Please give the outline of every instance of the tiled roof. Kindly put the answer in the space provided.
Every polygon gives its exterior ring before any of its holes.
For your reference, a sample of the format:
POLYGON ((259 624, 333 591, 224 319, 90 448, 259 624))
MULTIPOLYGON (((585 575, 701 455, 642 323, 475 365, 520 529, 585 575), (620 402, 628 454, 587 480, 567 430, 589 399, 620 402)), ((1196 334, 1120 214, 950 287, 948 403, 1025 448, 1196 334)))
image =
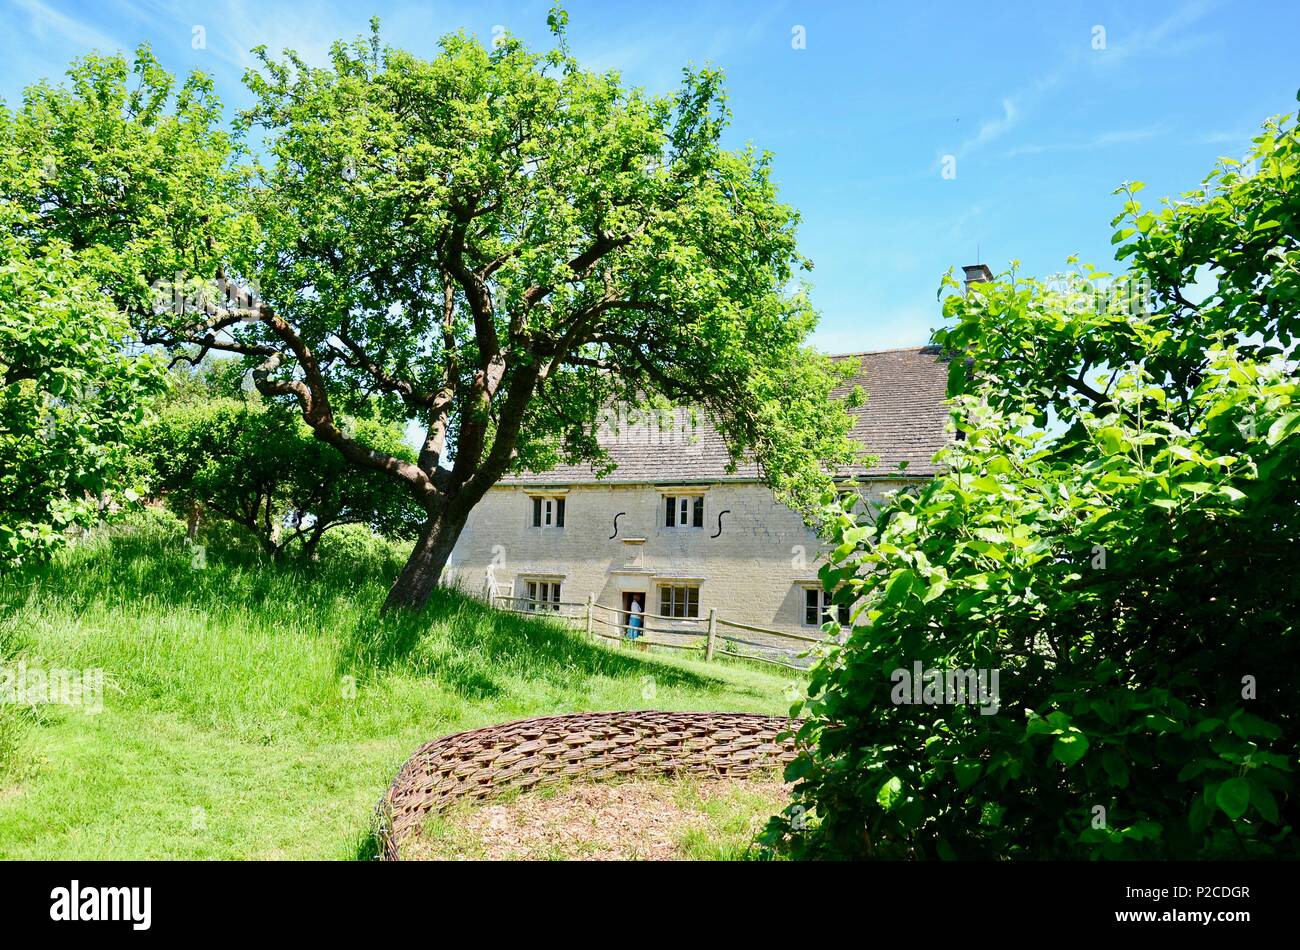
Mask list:
MULTIPOLYGON (((844 474, 879 478, 899 475, 899 462, 907 461, 906 476, 931 476, 938 470, 931 459, 951 436, 944 430, 949 417, 945 404, 947 361, 934 346, 837 355, 834 360, 858 360, 859 371, 841 394, 859 384, 867 394, 866 404, 851 411, 856 420, 851 437, 879 461, 872 467, 855 466, 844 474)), ((687 410, 678 409, 671 423, 657 425, 647 421, 620 420, 619 425, 603 427, 599 439, 617 467, 602 479, 597 479, 591 464, 561 465, 542 473, 528 473, 503 479, 501 484, 532 485, 669 482, 754 481, 760 477, 757 465, 743 459, 732 473, 727 473, 728 453, 723 437, 704 419, 692 421, 687 410)))

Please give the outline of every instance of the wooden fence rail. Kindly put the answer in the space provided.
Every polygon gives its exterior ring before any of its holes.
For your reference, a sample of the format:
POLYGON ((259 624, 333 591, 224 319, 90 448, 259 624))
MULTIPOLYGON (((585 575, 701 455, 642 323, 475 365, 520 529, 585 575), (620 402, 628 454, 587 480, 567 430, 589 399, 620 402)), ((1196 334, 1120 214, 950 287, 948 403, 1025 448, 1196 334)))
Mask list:
MULTIPOLYGON (((716 608, 711 608, 707 618, 672 617, 642 611, 641 635, 635 639, 639 643, 687 651, 703 651, 705 661, 712 661, 718 654, 773 664, 792 669, 806 669, 810 647, 804 645, 832 645, 836 639, 825 635, 818 637, 732 621, 718 616, 716 608), (720 631, 719 627, 755 634, 768 638, 767 642, 737 636, 720 631), (647 626, 647 620, 672 622, 675 626, 647 626), (676 639, 650 638, 645 634, 657 634, 676 639), (751 647, 752 651, 740 651, 737 646, 751 647)), ((590 596, 586 602, 533 600, 525 597, 490 594, 491 603, 517 613, 543 616, 554 614, 557 618, 581 624, 587 634, 604 639, 627 642, 631 626, 620 619, 627 612, 620 608, 598 603, 590 596), (600 610, 616 616, 613 621, 597 614, 600 610), (613 633, 598 628, 613 628, 613 633)))

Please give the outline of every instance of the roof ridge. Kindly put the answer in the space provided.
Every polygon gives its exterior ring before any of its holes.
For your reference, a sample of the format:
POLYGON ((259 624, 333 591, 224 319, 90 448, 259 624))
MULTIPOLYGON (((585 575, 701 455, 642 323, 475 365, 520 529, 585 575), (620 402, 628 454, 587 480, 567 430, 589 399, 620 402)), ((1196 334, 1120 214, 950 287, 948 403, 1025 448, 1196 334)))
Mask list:
MULTIPOLYGON (((947 359, 938 345, 927 344, 834 355, 834 359, 855 363, 852 382, 862 386, 868 392, 869 402, 851 411, 854 418, 850 438, 881 458, 870 469, 857 464, 850 466, 854 472, 871 478, 897 474, 897 463, 908 461, 908 476, 927 476, 938 470, 932 458, 952 437, 946 430, 949 415, 945 404, 947 359), (892 355, 906 358, 877 361, 869 358, 875 355, 892 355)), ((689 407, 678 406, 671 430, 654 421, 630 431, 627 438, 615 438, 603 431, 597 434, 617 469, 597 479, 591 462, 557 465, 546 471, 520 473, 502 480, 507 485, 605 484, 761 480, 761 473, 752 455, 732 461, 724 439, 705 412, 699 429, 677 421, 689 407), (736 470, 728 472, 731 461, 736 463, 736 470)), ((835 396, 844 391, 837 385, 835 396)))
POLYGON ((858 356, 875 355, 894 352, 919 352, 938 348, 936 344, 924 344, 902 347, 895 347, 872 350, 842 353, 831 353, 826 355, 833 359, 837 359, 858 356))

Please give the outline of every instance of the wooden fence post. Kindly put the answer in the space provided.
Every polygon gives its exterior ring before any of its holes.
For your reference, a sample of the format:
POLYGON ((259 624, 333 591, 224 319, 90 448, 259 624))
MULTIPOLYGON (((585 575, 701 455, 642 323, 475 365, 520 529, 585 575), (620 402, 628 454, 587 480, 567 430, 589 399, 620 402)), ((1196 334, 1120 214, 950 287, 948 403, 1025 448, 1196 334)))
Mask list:
POLYGON ((586 632, 588 636, 593 636, 593 625, 594 593, 587 594, 585 620, 586 632))
POLYGON ((710 607, 708 623, 708 634, 705 658, 706 662, 712 662, 714 655, 716 634, 717 626, 716 607, 710 607))

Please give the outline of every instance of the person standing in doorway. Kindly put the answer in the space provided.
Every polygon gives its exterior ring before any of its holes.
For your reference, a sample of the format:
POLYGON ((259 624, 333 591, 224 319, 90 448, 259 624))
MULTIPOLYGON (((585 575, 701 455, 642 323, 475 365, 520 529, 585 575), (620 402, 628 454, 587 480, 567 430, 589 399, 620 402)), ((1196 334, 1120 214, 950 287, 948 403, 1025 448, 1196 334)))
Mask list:
POLYGON ((643 608, 641 602, 641 595, 633 594, 627 613, 627 639, 635 641, 642 635, 643 627, 643 608))

